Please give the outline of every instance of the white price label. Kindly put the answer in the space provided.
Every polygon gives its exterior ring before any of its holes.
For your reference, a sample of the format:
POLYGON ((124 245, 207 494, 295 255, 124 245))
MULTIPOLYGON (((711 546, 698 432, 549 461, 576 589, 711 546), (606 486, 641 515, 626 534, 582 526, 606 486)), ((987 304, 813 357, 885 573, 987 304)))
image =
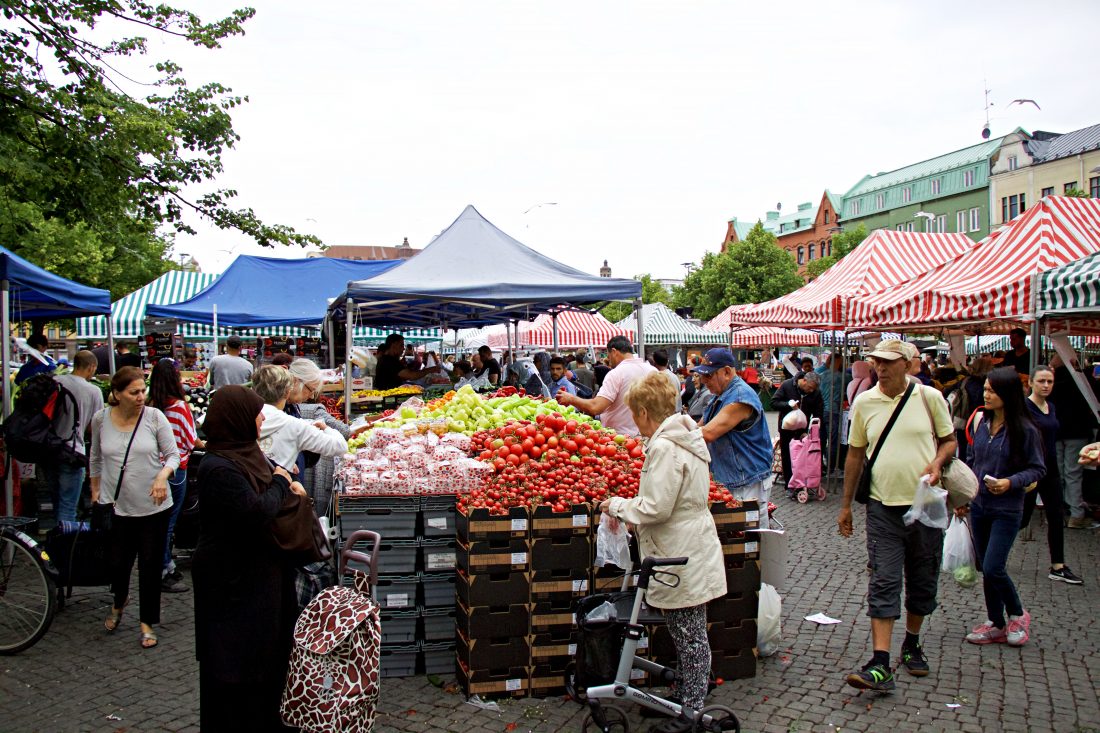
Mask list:
POLYGON ((573 583, 573 588, 572 588, 574 592, 580 592, 587 591, 588 587, 588 583, 587 579, 582 579, 580 580, 574 580, 573 583))
POLYGON ((434 517, 432 518, 428 518, 426 523, 428 527, 435 529, 447 529, 447 517, 434 517))
POLYGON ((510 679, 506 681, 506 691, 511 692, 520 690, 522 682, 520 679, 516 678, 517 679, 510 679))
POLYGON ((634 680, 639 679, 644 679, 645 675, 644 671, 640 669, 631 669, 630 674, 630 679, 634 680))
POLYGON ((402 593, 400 594, 390 594, 386 596, 386 604, 387 608, 403 608, 409 605, 408 593, 402 593))
POLYGON ((744 548, 745 546, 745 554, 753 553, 758 551, 758 542, 746 542, 744 548))
POLYGON ((511 564, 515 565, 527 563, 527 552, 522 552, 518 553, 511 553, 511 564))
POLYGON ((637 649, 648 649, 649 645, 649 641, 647 636, 642 636, 639 640, 637 649))
POLYGON ((572 518, 572 525, 575 527, 587 527, 589 518, 587 514, 574 514, 572 518))
POLYGON ((526 531, 528 526, 528 522, 526 518, 522 519, 511 519, 511 531, 526 531))
POLYGON ((426 556, 426 565, 428 570, 432 570, 452 568, 455 566, 455 553, 451 552, 445 553, 437 553, 426 556))
POLYGON ((571 616, 571 620, 574 625, 578 622, 577 621, 576 615, 574 612, 571 616))
POLYGON ((746 511, 746 521, 752 522, 753 521, 758 521, 761 513, 757 510, 746 511))
POLYGON ((577 651, 577 644, 573 643, 568 645, 568 654, 573 657, 577 651))

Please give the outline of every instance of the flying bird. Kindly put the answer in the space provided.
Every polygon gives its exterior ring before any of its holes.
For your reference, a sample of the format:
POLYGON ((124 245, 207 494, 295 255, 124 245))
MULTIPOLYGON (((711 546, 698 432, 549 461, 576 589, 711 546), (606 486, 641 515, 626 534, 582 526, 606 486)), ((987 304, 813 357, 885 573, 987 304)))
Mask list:
POLYGON ((1015 104, 1019 104, 1021 105, 1030 103, 1030 104, 1034 105, 1037 109, 1041 110, 1041 107, 1032 99, 1015 99, 1010 102, 1008 106, 1015 104))

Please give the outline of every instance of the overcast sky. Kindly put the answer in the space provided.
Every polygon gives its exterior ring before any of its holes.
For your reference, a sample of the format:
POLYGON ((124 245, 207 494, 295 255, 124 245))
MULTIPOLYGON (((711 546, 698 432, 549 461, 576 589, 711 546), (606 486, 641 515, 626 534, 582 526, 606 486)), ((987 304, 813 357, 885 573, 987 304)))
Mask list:
MULTIPOLYGON (((504 231, 549 256, 593 274, 607 258, 615 276, 682 277, 683 265, 720 246, 729 218, 756 219, 780 202, 786 211, 804 200, 817 203, 825 187, 841 195, 866 173, 885 171, 979 142, 985 116, 983 90, 989 84, 994 135, 1021 127, 1066 132, 1100 122, 1100 95, 1095 60, 1100 3, 1086 0, 1043 5, 1030 2, 601 2, 301 2, 255 0, 257 16, 219 51, 194 51, 162 40, 151 43, 150 62, 163 57, 180 61, 190 82, 218 80, 251 99, 233 115, 242 142, 225 156, 226 171, 220 180, 269 223, 285 223, 335 244, 425 246, 470 203, 504 231), (1035 99, 1042 108, 1007 104, 1019 97, 1035 99)), ((205 271, 220 272, 237 253, 301 256, 300 249, 262 250, 239 235, 202 226, 199 237, 179 237, 175 251, 194 254, 205 271)), ((208 20, 234 6, 224 2, 179 0, 208 20)), ((492 267, 471 251, 468 266, 492 267)))

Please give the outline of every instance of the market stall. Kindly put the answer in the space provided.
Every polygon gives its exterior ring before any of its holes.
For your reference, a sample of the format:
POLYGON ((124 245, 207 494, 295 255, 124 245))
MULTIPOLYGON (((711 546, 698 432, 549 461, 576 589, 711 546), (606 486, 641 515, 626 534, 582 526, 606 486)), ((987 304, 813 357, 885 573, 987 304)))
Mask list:
MULTIPOLYGON (((7 249, 0 247, 0 359, 4 363, 5 374, 2 391, 2 415, 6 421, 11 411, 10 379, 6 371, 11 360, 12 324, 31 319, 72 318, 88 314, 106 314, 110 312, 110 291, 90 287, 62 278, 25 260, 7 249)), ((4 471, 4 507, 9 516, 13 514, 13 503, 11 471, 4 471)), ((108 340, 112 341, 112 334, 108 333, 108 340)))
MULTIPOLYGON (((646 346, 685 346, 722 345, 726 343, 725 335, 692 323, 682 318, 666 305, 662 303, 644 304, 642 308, 643 328, 646 346)), ((631 338, 635 337, 636 325, 635 316, 629 316, 615 324, 620 328, 628 330, 631 338)))
POLYGON ((549 314, 538 315, 533 322, 523 321, 518 324, 518 344, 510 344, 506 333, 498 330, 488 336, 487 344, 495 350, 513 348, 539 350, 555 350, 585 348, 589 347, 604 348, 610 339, 616 336, 634 337, 633 330, 612 323, 599 313, 568 309, 549 314))

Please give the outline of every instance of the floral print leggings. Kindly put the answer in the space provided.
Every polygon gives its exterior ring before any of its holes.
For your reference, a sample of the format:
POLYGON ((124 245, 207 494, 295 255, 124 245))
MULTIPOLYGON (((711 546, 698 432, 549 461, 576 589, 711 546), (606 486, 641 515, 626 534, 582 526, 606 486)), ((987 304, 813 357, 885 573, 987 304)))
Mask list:
POLYGON ((706 603, 696 606, 678 609, 665 609, 664 613, 667 625, 677 651, 681 681, 679 685, 679 692, 683 699, 684 704, 696 710, 702 708, 708 688, 712 658, 706 628, 706 603))

